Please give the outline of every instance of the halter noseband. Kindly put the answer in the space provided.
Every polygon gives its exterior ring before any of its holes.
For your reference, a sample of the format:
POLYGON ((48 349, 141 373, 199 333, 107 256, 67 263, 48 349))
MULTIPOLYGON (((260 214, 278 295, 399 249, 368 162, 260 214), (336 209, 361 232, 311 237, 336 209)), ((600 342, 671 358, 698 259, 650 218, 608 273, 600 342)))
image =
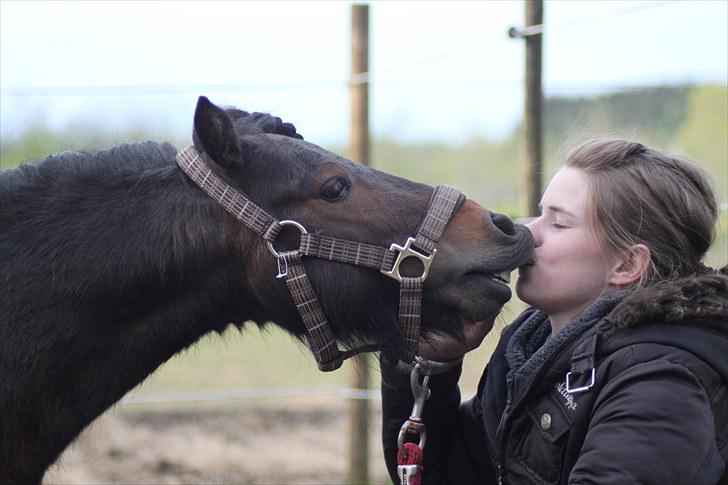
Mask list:
POLYGON ((191 180, 237 219, 263 239, 278 263, 278 278, 284 278, 306 329, 306 339, 321 371, 331 371, 340 367, 345 359, 362 352, 380 350, 378 345, 369 345, 345 351, 339 349, 334 335, 304 269, 301 257, 308 256, 372 268, 400 282, 399 320, 404 346, 400 353, 400 359, 407 363, 413 362, 419 341, 422 289, 440 237, 464 196, 458 190, 445 186, 435 187, 428 210, 414 237, 409 237, 403 246, 392 244, 389 248, 308 233, 302 225, 295 221, 276 219, 214 173, 204 162, 205 155, 191 146, 179 151, 175 160, 191 180), (272 246, 282 228, 289 225, 296 228, 301 232, 300 247, 294 250, 279 252, 272 246), (416 257, 423 265, 422 275, 415 277, 401 276, 400 263, 408 257, 416 257))

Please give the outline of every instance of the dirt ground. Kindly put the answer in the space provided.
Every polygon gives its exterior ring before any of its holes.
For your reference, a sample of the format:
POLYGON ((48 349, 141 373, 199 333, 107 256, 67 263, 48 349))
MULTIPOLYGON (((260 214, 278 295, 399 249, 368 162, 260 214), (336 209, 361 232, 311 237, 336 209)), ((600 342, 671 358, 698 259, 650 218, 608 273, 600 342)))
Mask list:
MULTIPOLYGON (((167 484, 194 483, 267 484, 341 484, 346 482, 349 446, 347 404, 343 399, 320 400, 300 403, 290 400, 284 404, 262 404, 208 408, 195 407, 174 410, 118 408, 107 413, 94 422, 65 452, 44 478, 43 484, 98 484, 102 483, 167 484)), ((379 403, 371 404, 370 465, 370 483, 390 483, 381 456, 379 429, 380 424, 379 403)))

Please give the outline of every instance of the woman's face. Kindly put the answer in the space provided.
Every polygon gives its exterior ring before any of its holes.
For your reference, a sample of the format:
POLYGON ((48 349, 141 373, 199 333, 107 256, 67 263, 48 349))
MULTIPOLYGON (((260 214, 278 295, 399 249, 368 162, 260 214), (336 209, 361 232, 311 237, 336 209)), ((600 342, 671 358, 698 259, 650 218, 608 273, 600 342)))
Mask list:
POLYGON ((614 263, 602 251, 587 217, 590 197, 586 174, 578 168, 563 167, 553 178, 546 189, 541 202, 541 215, 527 226, 533 234, 535 249, 533 263, 520 267, 516 290, 520 299, 548 314, 555 329, 571 320, 607 290, 614 263))

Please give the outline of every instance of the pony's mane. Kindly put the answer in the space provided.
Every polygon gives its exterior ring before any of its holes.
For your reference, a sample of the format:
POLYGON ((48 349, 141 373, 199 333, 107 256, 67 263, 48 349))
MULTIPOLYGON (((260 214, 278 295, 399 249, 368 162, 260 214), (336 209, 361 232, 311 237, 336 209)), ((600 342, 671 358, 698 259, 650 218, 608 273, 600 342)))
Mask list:
MULTIPOLYGON (((111 168, 111 172, 123 171, 129 167, 142 168, 151 168, 165 165, 175 157, 177 149, 169 143, 162 143, 151 141, 126 143, 106 150, 92 150, 66 151, 51 155, 39 160, 23 162, 19 170, 23 175, 33 177, 42 174, 48 175, 68 171, 79 173, 97 166, 99 161, 103 162, 105 172, 111 168)), ((303 136, 297 132, 294 125, 268 113, 255 112, 251 113, 233 107, 225 109, 233 120, 236 128, 240 134, 257 134, 264 133, 277 134, 302 140, 303 136)), ((12 171, 4 170, 7 175, 12 171)))
POLYGON ((257 112, 251 113, 235 108, 227 108, 226 111, 234 121, 235 126, 239 133, 247 134, 266 133, 277 134, 303 140, 303 136, 297 132, 295 127, 292 123, 285 122, 280 118, 267 113, 263 113, 257 112))
POLYGON ((105 170, 116 168, 118 169, 132 165, 146 167, 154 167, 173 159, 178 150, 168 143, 159 143, 150 141, 135 143, 127 143, 104 150, 83 150, 65 151, 51 155, 36 161, 27 161, 22 163, 19 168, 28 175, 35 170, 30 167, 40 169, 48 175, 57 171, 64 171, 68 170, 81 171, 91 166, 95 166, 99 160, 103 160, 105 170))
POLYGON ((80 177, 89 176, 104 179, 130 170, 149 169, 170 165, 169 161, 173 161, 177 150, 170 143, 144 142, 123 144, 106 150, 82 151, 66 151, 51 155, 36 161, 25 161, 16 169, 3 170, 2 177, 7 184, 14 182, 24 185, 35 182, 46 183, 53 180, 62 182, 70 177, 80 177))

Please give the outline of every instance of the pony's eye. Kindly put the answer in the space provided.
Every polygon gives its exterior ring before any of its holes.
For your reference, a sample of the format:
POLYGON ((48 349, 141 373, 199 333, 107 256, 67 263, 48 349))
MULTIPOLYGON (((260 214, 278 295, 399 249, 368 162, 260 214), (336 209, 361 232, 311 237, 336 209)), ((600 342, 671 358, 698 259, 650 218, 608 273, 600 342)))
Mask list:
POLYGON ((341 177, 334 177, 325 183, 320 194, 320 198, 329 202, 338 202, 342 200, 347 196, 349 189, 349 182, 341 177))

